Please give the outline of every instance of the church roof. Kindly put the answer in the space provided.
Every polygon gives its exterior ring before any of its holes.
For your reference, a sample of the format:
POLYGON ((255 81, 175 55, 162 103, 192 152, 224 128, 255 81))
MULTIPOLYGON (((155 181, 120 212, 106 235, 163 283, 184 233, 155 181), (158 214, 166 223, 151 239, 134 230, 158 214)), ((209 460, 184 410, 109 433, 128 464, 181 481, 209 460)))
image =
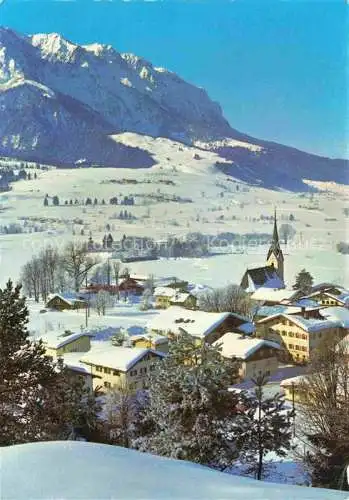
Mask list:
POLYGON ((241 283, 241 287, 245 289, 245 290, 254 291, 260 287, 277 289, 284 288, 284 282, 279 276, 275 268, 271 265, 251 269, 247 269, 242 279, 241 283))

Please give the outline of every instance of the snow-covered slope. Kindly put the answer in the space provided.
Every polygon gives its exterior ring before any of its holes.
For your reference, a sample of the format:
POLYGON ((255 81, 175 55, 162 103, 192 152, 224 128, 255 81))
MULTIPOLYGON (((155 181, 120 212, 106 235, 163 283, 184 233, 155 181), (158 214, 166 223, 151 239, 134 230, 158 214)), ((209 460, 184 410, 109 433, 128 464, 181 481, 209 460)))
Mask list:
POLYGON ((162 499, 225 499, 244 500, 248 499, 269 500, 320 500, 345 499, 347 494, 333 491, 265 483, 221 473, 191 463, 171 460, 112 446, 78 442, 47 442, 5 447, 0 450, 1 475, 1 498, 21 500, 28 499, 94 499, 162 499))
POLYGON ((122 146, 108 137, 125 132, 170 139, 210 151, 227 160, 220 168, 225 172, 247 182, 271 187, 296 189, 305 188, 302 178, 318 181, 347 182, 348 175, 345 161, 316 157, 287 147, 251 138, 231 128, 218 104, 212 101, 204 90, 186 82, 174 73, 162 68, 154 67, 151 63, 136 55, 119 53, 109 45, 93 44, 81 46, 66 40, 57 33, 24 36, 5 28, 0 28, 0 155, 36 160, 64 165, 71 164, 83 159, 87 162, 107 166, 143 167, 153 165, 153 160, 149 152, 122 146))

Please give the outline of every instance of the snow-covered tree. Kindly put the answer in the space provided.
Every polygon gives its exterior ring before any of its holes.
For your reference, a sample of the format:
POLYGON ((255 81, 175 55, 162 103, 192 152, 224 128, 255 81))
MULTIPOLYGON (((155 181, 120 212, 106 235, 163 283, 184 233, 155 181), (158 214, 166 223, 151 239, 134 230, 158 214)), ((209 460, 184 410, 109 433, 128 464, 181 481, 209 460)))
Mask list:
POLYGON ((127 384, 125 383, 107 392, 107 393, 104 409, 105 419, 105 424, 108 436, 108 441, 113 444, 127 448, 131 447, 131 441, 134 435, 134 423, 136 416, 136 406, 135 397, 127 384))
POLYGON ((229 286, 208 291, 200 295, 198 305, 199 309, 209 312, 234 312, 247 317, 252 317, 255 307, 255 303, 251 300, 249 295, 240 287, 237 285, 229 285, 229 286))
POLYGON ((296 281, 294 285, 293 284, 293 289, 299 291, 300 296, 309 294, 311 291, 313 284, 313 278, 311 274, 305 269, 302 269, 298 274, 296 277, 296 281))
POLYGON ((344 489, 349 489, 349 485, 342 484, 346 468, 349 464, 349 340, 336 336, 327 338, 319 349, 313 355, 308 369, 308 373, 304 378, 299 387, 300 392, 306 395, 307 404, 301 406, 299 410, 300 414, 301 430, 310 446, 306 448, 303 458, 305 465, 309 469, 313 485, 327 488, 344 489))
POLYGON ((96 415, 98 410, 95 404, 93 395, 85 391, 82 380, 72 377, 63 366, 62 361, 56 363, 49 357, 45 356, 45 349, 42 342, 32 342, 29 337, 27 329, 28 317, 28 310, 24 299, 21 295, 21 286, 15 287, 10 280, 4 289, 0 289, 0 446, 36 441, 66 439, 73 436, 78 430, 83 432, 96 428, 96 415))
POLYGON ((239 433, 239 447, 241 451, 240 460, 244 463, 248 464, 248 471, 254 473, 256 479, 261 480, 265 466, 264 462, 266 455, 270 452, 274 452, 277 456, 284 457, 291 446, 291 424, 292 412, 286 409, 284 399, 281 394, 277 394, 272 397, 265 397, 264 389, 267 379, 264 375, 259 375, 253 382, 255 386, 254 395, 248 398, 244 414, 241 418, 243 432, 239 433))
POLYGON ((152 293, 150 289, 146 288, 143 293, 141 299, 140 306, 140 310, 145 311, 150 309, 152 305, 152 293))
POLYGON ((237 453, 235 442, 237 416, 240 410, 238 396, 234 393, 228 392, 227 388, 236 372, 236 363, 221 357, 219 348, 203 344, 198 345, 190 336, 184 334, 170 344, 168 356, 158 363, 150 374, 147 399, 139 415, 137 429, 138 435, 132 445, 141 450, 156 454, 190 461, 221 469, 228 467, 233 461, 237 453))
POLYGON ((98 314, 104 316, 106 312, 106 309, 111 306, 112 301, 110 293, 106 291, 102 290, 97 293, 97 294, 94 301, 96 309, 98 314))
POLYGON ((129 343, 129 336, 126 330, 122 328, 110 338, 113 346, 124 346, 129 343))

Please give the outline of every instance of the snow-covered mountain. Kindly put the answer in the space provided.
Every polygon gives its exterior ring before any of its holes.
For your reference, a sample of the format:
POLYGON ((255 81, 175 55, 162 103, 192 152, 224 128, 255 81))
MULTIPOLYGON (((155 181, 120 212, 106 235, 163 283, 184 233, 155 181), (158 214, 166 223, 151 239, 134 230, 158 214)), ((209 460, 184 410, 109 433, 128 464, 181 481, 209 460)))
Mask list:
POLYGON ((338 491, 268 483, 217 472, 197 464, 169 459, 114 446, 74 441, 63 441, 59 442, 44 442, 5 447, 0 449, 1 473, 1 498, 21 500, 34 499, 82 499, 86 500, 125 499, 173 499, 226 499, 243 500, 247 499, 270 500, 331 500, 348 498, 346 493, 338 491))
POLYGON ((346 182, 345 162, 310 155, 291 148, 254 139, 231 128, 218 104, 212 101, 204 90, 185 81, 170 71, 155 67, 149 62, 132 54, 119 53, 109 45, 94 44, 81 46, 68 41, 56 33, 25 36, 5 28, 0 28, 0 155, 66 165, 71 165, 80 160, 105 166, 148 167, 155 162, 149 151, 116 142, 110 136, 126 132, 171 139, 214 152, 227 160, 222 167, 226 173, 250 182, 275 187, 287 187, 293 189, 300 187, 302 178, 346 182))

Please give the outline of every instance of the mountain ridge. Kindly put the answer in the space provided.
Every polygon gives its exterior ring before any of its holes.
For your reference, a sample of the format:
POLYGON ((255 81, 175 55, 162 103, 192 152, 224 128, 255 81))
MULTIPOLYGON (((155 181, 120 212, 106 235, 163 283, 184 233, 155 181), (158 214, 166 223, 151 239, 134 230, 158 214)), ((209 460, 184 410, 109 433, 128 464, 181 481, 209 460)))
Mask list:
POLYGON ((163 137, 217 153, 224 161, 223 171, 250 183, 278 189, 306 190, 303 179, 348 183, 348 161, 322 157, 270 141, 253 138, 232 128, 224 116, 219 104, 211 100, 205 90, 186 81, 167 69, 156 67, 150 62, 133 54, 117 52, 112 46, 96 43, 80 45, 65 39, 59 33, 23 35, 7 28, 0 28, 0 155, 49 162, 64 166, 73 165, 82 160, 104 166, 133 167, 148 167, 154 164, 153 156, 147 151, 119 144, 107 136, 128 132, 155 137, 163 137))

